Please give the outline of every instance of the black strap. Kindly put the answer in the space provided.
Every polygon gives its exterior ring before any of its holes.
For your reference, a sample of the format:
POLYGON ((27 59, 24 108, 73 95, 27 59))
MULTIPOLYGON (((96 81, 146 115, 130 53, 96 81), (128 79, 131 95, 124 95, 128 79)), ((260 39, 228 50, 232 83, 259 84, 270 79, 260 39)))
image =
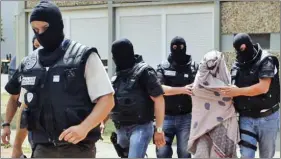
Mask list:
POLYGON ((258 148, 254 145, 246 141, 242 140, 239 142, 239 145, 241 145, 254 150, 255 152, 257 149, 258 148))
POLYGON ((137 69, 135 71, 139 72, 135 74, 133 74, 132 79, 136 80, 141 74, 145 69, 145 67, 146 69, 148 65, 145 63, 141 63, 137 64, 137 65, 135 69, 137 69))
POLYGON ((253 137, 258 141, 258 135, 255 134, 251 132, 246 130, 240 129, 240 133, 242 133, 250 136, 253 137))
POLYGON ((249 117, 256 118, 266 117, 274 113, 279 110, 279 103, 275 105, 271 108, 265 112, 254 112, 250 110, 248 111, 240 111, 238 110, 240 116, 245 116, 249 117))

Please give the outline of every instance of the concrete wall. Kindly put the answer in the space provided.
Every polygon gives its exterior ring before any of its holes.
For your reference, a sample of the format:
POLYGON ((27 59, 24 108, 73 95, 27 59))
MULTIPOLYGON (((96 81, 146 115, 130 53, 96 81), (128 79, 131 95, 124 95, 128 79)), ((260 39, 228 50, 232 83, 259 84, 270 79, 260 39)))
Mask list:
MULTIPOLYGON (((70 0, 61 0, 59 1, 53 1, 60 7, 66 7, 81 6, 94 5, 103 4, 107 4, 107 2, 108 0, 77 0, 76 1, 70 0)), ((127 3, 144 2, 148 2, 150 1, 140 0, 116 0, 112 2, 115 3, 127 3)), ((26 2, 26 8, 32 8, 40 1, 38 0, 30 0, 26 2)))
POLYGON ((271 1, 267 2, 221 2, 221 34, 229 34, 242 32, 251 33, 276 33, 280 32, 280 2, 274 2, 271 1))
MULTIPOLYGON (((93 5, 102 4, 106 4, 107 2, 107 0, 78 0, 80 1, 76 0, 62 0, 58 1, 52 1, 60 7, 65 7, 82 6, 93 5)), ((39 0, 31 0, 26 2, 26 8, 33 8, 37 3, 38 5, 39 0)))

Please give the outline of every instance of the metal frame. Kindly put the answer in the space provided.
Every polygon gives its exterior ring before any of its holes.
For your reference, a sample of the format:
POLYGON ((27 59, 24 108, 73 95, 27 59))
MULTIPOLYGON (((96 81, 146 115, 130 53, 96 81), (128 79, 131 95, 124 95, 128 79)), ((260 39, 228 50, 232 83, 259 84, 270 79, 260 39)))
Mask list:
POLYGON ((112 59, 111 49, 111 45, 116 38, 115 36, 116 24, 115 19, 116 21, 115 14, 115 8, 113 7, 113 3, 112 1, 108 1, 108 60, 108 74, 110 78, 113 75, 115 67, 114 63, 112 59))
POLYGON ((217 50, 221 51, 221 26, 220 28, 221 24, 221 10, 220 12, 221 7, 220 2, 219 0, 215 0, 214 3, 214 22, 213 20, 214 24, 214 49, 217 50))

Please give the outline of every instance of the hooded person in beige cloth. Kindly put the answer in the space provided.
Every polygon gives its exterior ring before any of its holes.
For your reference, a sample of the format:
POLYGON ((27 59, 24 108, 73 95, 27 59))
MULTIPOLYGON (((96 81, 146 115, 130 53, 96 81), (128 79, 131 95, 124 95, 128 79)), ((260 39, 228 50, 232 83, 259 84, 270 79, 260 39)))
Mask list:
POLYGON ((197 158, 232 158, 236 157, 236 146, 240 139, 239 136, 239 130, 237 118, 233 104, 232 98, 223 96, 219 93, 219 89, 231 84, 231 77, 226 65, 223 54, 217 51, 209 51, 204 57, 201 63, 192 88, 193 92, 192 101, 193 105, 192 112, 192 122, 190 136, 188 143, 188 151, 193 154, 197 158))

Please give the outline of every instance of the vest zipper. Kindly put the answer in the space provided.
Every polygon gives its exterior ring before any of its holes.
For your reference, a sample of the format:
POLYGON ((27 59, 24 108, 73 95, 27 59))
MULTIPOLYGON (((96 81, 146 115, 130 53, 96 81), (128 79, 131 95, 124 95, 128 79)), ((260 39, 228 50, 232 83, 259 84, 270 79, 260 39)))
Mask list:
MULTIPOLYGON (((49 142, 51 142, 55 145, 53 146, 57 146, 55 139, 54 141, 54 136, 52 131, 54 130, 54 122, 51 123, 53 124, 46 124, 48 125, 47 127, 52 129, 52 130, 48 132, 49 131, 46 131, 49 137, 49 142)), ((50 66, 48 69, 44 68, 45 71, 44 76, 44 81, 41 85, 41 88, 47 89, 47 95, 48 97, 50 92, 49 90, 49 86, 48 88, 44 88, 46 83, 47 81, 48 83, 48 77, 50 66)), ((52 114, 53 112, 51 99, 49 99, 48 105, 49 111, 48 109, 49 115, 47 115, 47 119, 48 119, 46 123, 45 121, 45 124, 50 122, 48 122, 49 120, 53 121, 54 119, 52 114)))

